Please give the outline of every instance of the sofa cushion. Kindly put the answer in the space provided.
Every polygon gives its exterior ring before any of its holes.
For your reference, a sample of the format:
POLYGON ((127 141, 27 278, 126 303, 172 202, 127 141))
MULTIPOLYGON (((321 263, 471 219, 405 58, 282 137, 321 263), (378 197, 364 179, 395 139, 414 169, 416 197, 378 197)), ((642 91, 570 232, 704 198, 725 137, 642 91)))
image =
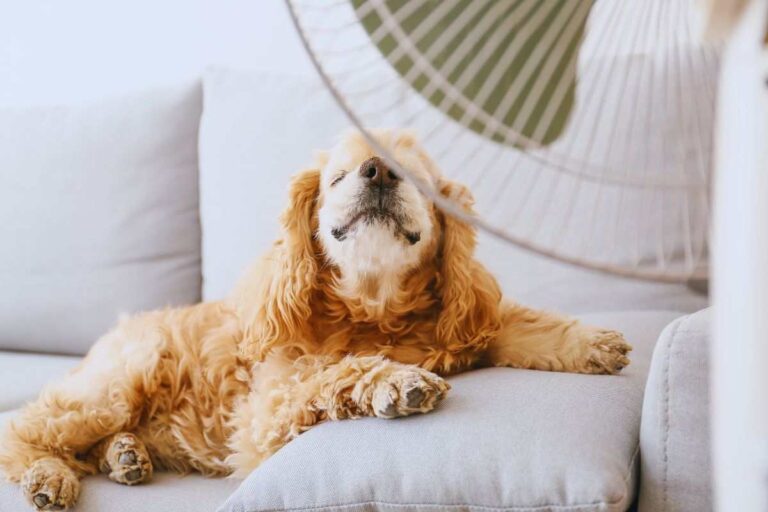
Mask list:
POLYGON ((200 294, 200 269, 197 167, 197 134, 202 103, 199 84, 151 91, 90 105, 0 109, 0 239, 10 244, 0 252, 0 348, 82 354, 122 313, 196 301, 200 294))
POLYGON ((77 357, 27 353, 17 353, 0 351, 0 412, 16 408, 29 401, 34 400, 46 383, 55 381, 63 376, 80 362, 81 358, 77 357))
POLYGON ((618 376, 595 376, 507 369, 488 369, 461 374, 451 379, 452 391, 436 412, 394 420, 367 419, 325 423, 298 437, 255 470, 219 511, 224 512, 249 512, 283 510, 430 510, 441 509, 478 510, 499 509, 521 511, 625 511, 634 498, 637 475, 638 437, 644 386, 653 347, 660 332, 677 314, 669 312, 640 312, 593 315, 585 321, 622 330, 633 345, 632 364, 618 376))
POLYGON ((701 512, 713 509, 710 451, 709 413, 710 409, 709 391, 710 309, 677 319, 663 331, 653 355, 653 362, 645 392, 640 439, 642 454, 641 474, 642 482, 639 503, 639 512, 701 512))
MULTIPOLYGON (((241 71, 220 68, 209 70, 204 79, 204 110, 200 134, 201 219, 203 230, 203 296, 209 300, 224 298, 249 263, 270 247, 278 234, 278 216, 286 203, 289 176, 311 162, 314 151, 327 148, 339 131, 349 126, 349 121, 317 79, 265 71, 241 71)), ((573 313, 615 310, 670 310, 692 312, 707 306, 708 299, 680 285, 637 281, 573 267, 528 252, 481 233, 477 255, 498 278, 506 294, 526 304, 573 313)))

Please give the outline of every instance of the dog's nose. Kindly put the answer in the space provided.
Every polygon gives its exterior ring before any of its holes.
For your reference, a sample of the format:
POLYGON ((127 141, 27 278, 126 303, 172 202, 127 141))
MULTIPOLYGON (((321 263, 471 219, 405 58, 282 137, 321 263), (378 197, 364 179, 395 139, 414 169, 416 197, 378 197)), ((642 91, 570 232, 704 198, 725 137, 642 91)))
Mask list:
POLYGON ((396 185, 400 178, 390 169, 388 167, 380 157, 372 157, 361 164, 359 172, 360 176, 366 180, 368 180, 370 185, 387 186, 391 186, 396 185))

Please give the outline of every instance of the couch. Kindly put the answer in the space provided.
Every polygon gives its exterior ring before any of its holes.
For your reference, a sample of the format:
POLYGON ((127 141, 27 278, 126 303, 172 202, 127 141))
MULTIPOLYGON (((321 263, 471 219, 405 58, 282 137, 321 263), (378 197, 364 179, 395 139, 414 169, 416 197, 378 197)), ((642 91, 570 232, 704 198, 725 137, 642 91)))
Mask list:
MULTIPOLYGON (((158 473, 149 484, 128 488, 100 476, 86 477, 77 511, 237 511, 318 510, 626 511, 702 511, 710 509, 707 376, 708 298, 682 285, 641 282, 578 269, 538 257, 481 235, 478 256, 496 273, 506 294, 524 303, 573 314, 589 322, 623 331, 634 348, 631 365, 618 376, 589 376, 507 369, 486 369, 453 377, 451 394, 434 413, 394 420, 367 419, 323 424, 292 441, 243 481, 158 473)), ((6 424, 21 406, 76 365, 93 342, 123 313, 222 298, 247 264, 270 244, 277 232, 277 215, 285 201, 288 176, 309 162, 313 149, 326 147, 347 123, 324 91, 310 78, 265 72, 210 69, 201 81, 142 92, 93 104, 0 109, 0 389, 0 424, 6 424)), ((18 487, 0 483, 0 511, 29 510, 18 487)))

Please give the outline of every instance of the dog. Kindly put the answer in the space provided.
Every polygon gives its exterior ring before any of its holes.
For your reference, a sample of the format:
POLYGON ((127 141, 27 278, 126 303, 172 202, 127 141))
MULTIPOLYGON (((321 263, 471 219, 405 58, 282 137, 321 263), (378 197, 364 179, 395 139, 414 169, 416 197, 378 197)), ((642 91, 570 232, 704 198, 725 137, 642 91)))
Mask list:
MULTIPOLYGON (((288 205, 281 218, 282 238, 246 273, 227 300, 139 314, 121 320, 115 328, 96 342, 81 364, 60 382, 50 385, 9 424, 0 441, 0 467, 9 480, 20 483, 29 502, 39 510, 61 510, 76 504, 82 476, 101 472, 117 483, 131 485, 149 481, 155 468, 182 472, 197 471, 207 476, 245 475, 285 444, 319 422, 368 416, 391 418, 432 411, 450 389, 443 377, 476 368, 493 366, 612 375, 628 364, 630 347, 619 332, 579 324, 575 319, 530 309, 503 298, 495 278, 474 258, 475 228, 438 210, 411 182, 400 178, 356 131, 345 134, 331 150, 317 155, 315 165, 292 178, 288 205)), ((465 187, 444 178, 411 132, 400 130, 376 130, 375 140, 417 179, 472 213, 473 197, 465 187)))

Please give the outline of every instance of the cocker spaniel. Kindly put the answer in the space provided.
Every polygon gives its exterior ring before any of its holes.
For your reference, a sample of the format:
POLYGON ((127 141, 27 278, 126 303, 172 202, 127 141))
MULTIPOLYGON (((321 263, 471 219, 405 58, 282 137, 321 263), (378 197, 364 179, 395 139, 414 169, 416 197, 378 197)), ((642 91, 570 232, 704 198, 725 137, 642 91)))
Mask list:
MULTIPOLYGON (((245 475, 286 443, 319 422, 366 416, 389 418, 431 411, 450 388, 442 377, 486 365, 610 375, 628 364, 629 347, 618 332, 583 325, 575 320, 534 310, 503 299, 497 282, 473 256, 476 234, 470 225, 443 214, 410 183, 395 174, 358 133, 349 133, 329 152, 318 155, 315 166, 293 177, 288 205, 282 217, 282 238, 246 273, 229 300, 146 313, 124 319, 94 345, 82 363, 63 380, 49 386, 12 421, 0 441, 0 466, 11 481, 20 482, 29 501, 39 510, 57 510, 72 506, 78 499, 80 477, 101 471, 117 483, 132 485, 149 480, 155 467, 181 472, 195 470, 207 475, 245 475)), ((466 188, 444 178, 409 131, 376 131, 377 141, 417 177, 471 212, 472 196, 466 188)))

